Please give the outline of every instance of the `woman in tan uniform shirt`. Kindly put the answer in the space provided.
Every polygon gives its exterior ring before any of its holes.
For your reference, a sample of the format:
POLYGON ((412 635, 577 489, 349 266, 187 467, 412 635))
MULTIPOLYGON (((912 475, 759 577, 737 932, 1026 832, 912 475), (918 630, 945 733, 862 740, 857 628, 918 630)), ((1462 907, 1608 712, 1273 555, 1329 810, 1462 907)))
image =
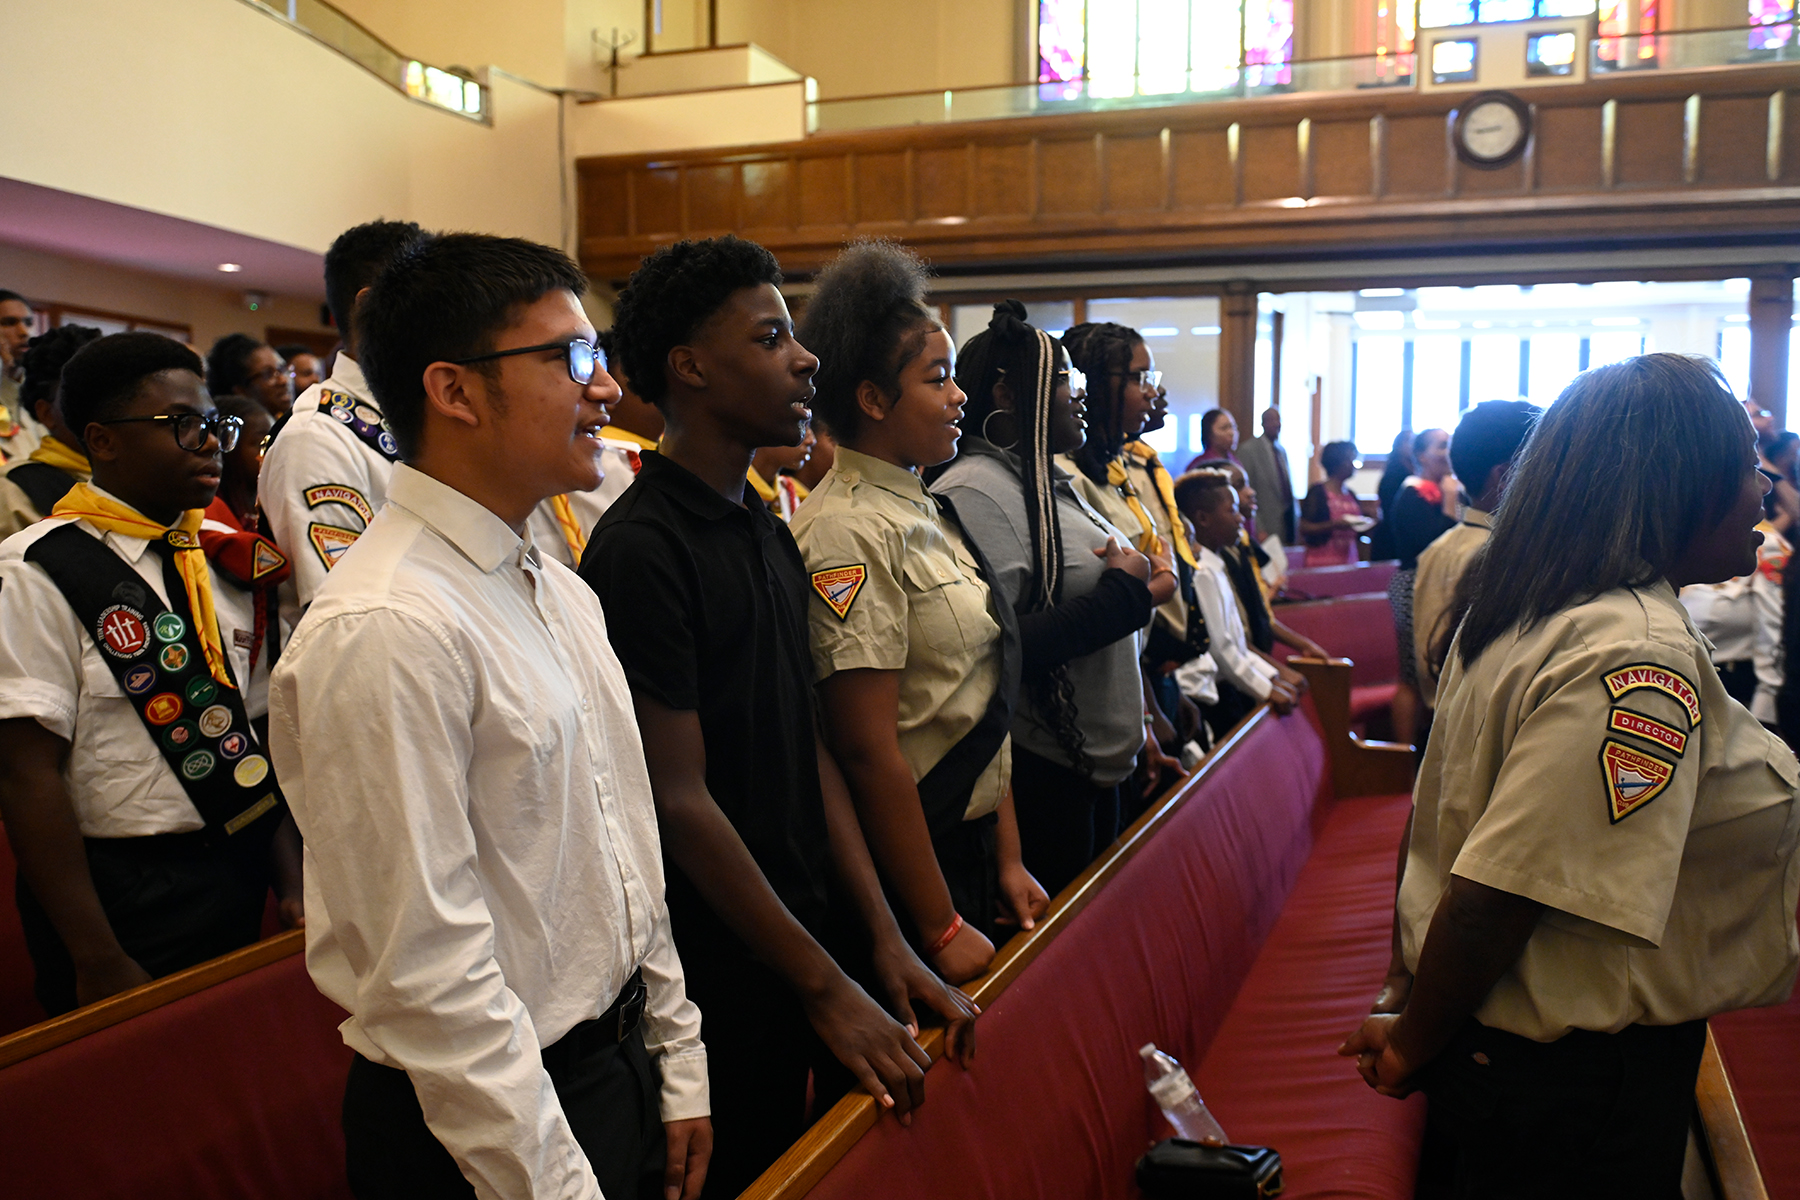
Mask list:
POLYGON ((991 573, 949 507, 926 490, 916 471, 954 456, 964 397, 953 378, 954 350, 948 334, 923 303, 927 274, 917 256, 890 243, 872 242, 850 247, 822 273, 797 336, 821 357, 813 410, 838 441, 833 469, 799 508, 790 524, 814 585, 808 618, 828 742, 846 778, 874 858, 900 917, 930 964, 953 983, 985 972, 1002 924, 1029 927, 1047 908, 1048 896, 1022 865, 1011 791, 1010 725, 1017 695, 1020 657, 1014 616, 990 585, 991 573))
POLYGON ((1799 821, 1795 756, 1725 692, 1675 590, 1748 573, 1755 565, 1762 492, 1751 427, 1710 362, 1656 353, 1580 375, 1537 425, 1496 515, 1492 538, 1470 570, 1472 603, 1447 661, 1403 860, 1391 974, 1373 1013, 1343 1047, 1372 1086, 1395 1096, 1421 1087, 1432 1096, 1431 1118, 1456 1143, 1457 1196, 1677 1196, 1707 1016, 1785 1000, 1796 977, 1799 821))

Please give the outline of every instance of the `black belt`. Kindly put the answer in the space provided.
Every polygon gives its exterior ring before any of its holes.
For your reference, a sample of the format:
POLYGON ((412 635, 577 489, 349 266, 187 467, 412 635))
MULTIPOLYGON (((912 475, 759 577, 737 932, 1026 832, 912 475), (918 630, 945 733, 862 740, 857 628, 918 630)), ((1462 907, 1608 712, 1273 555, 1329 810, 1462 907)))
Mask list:
POLYGON ((566 1063, 598 1049, 623 1043, 640 1026, 647 998, 647 989, 640 969, 634 972, 613 1004, 599 1016, 577 1024, 555 1043, 543 1049, 542 1056, 546 1069, 554 1071, 566 1063))

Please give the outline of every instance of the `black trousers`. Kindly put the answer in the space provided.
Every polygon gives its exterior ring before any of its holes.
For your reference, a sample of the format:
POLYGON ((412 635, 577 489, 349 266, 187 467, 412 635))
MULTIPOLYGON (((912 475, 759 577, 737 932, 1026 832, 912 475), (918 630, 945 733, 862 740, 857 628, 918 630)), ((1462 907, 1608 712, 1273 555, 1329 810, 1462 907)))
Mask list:
MULTIPOLYGON (((979 818, 959 822, 956 827, 932 839, 935 854, 956 911, 966 923, 999 945, 999 928, 996 924, 1000 894, 998 879, 997 839, 997 814, 988 814, 979 818)), ((894 910, 898 916, 905 910, 896 904, 894 910)), ((907 920, 902 928, 910 928, 911 922, 907 920)))
MULTIPOLYGON (((812 1115, 820 1115, 848 1090, 854 1080, 814 1031, 792 989, 772 970, 751 956, 734 938, 683 938, 677 925, 677 947, 683 962, 688 996, 701 1008, 701 1037, 706 1045, 714 1147, 703 1196, 731 1200, 751 1185, 807 1129, 809 1078, 813 1085, 812 1115)), ((869 984, 842 954, 833 952, 842 967, 867 988, 869 984)), ((885 1008, 885 997, 872 987, 869 994, 885 1008)))
POLYGON ((1454 1195, 1461 1200, 1596 1200, 1609 1197, 1636 1200, 1677 1200, 1706 1028, 1704 1020, 1666 1027, 1634 1025, 1612 1035, 1577 1030, 1547 1045, 1470 1021, 1423 1074, 1433 1138, 1443 1138, 1454 1161, 1454 1195))
MULTIPOLYGON (((112 839, 85 839, 89 872, 102 907, 124 952, 155 978, 185 969, 257 941, 268 890, 265 839, 248 854, 207 845, 200 833, 112 839)), ((66 947, 21 873, 16 884, 16 897, 27 948, 36 970, 35 994, 49 1015, 54 1016, 77 1008, 75 969, 66 947)))
POLYGON ((1099 786, 1071 769, 1015 745, 1013 751, 1014 802, 1020 835, 1023 864, 1053 898, 1090 864, 1119 834, 1120 786, 1099 786))
MULTIPOLYGON (((602 1022, 587 1022, 543 1051, 543 1061, 566 1117, 608 1200, 661 1200, 666 1140, 659 1109, 660 1079, 646 1052, 641 1027, 617 1043, 602 1022)), ((476 1194, 452 1157, 426 1125, 412 1081, 405 1071, 374 1063, 358 1054, 352 1061, 342 1112, 350 1190, 358 1200, 465 1200, 476 1194)))
POLYGON ((1722 684, 1729 695, 1747 707, 1752 703, 1758 683, 1755 673, 1754 664, 1751 660, 1741 660, 1732 662, 1715 664, 1722 684))

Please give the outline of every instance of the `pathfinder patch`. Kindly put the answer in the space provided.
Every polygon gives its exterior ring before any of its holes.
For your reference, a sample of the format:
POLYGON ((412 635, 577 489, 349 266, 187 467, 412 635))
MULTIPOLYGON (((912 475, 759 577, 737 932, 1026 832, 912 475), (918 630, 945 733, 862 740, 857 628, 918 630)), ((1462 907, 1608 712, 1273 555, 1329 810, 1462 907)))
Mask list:
POLYGON ((815 572, 810 576, 813 589, 835 613, 841 621, 845 620, 849 611, 866 579, 866 567, 860 564, 815 572))
POLYGON ((1615 824, 1647 804, 1667 788, 1676 769, 1675 765, 1610 738, 1603 743, 1600 758, 1608 795, 1610 821, 1615 824))

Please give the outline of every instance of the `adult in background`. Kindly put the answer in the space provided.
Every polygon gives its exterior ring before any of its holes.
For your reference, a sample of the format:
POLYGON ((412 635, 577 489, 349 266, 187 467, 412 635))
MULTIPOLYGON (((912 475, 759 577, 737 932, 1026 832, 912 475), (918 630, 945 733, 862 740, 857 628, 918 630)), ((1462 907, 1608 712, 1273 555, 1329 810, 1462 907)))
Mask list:
POLYGON ((19 391, 23 378, 23 356, 35 324, 34 314, 28 302, 16 292, 0 288, 0 462, 11 462, 29 455, 45 432, 20 397, 19 391))
POLYGON ((291 385, 294 395, 300 395, 325 378, 324 362, 321 356, 307 346, 298 344, 289 344, 274 348, 283 359, 291 371, 291 385))
POLYGON ((292 406, 294 397, 292 369, 273 348, 247 334, 233 333, 217 339, 207 356, 207 387, 212 396, 239 395, 259 402, 277 419, 286 415, 292 406))
POLYGON ((1710 362, 1657 353, 1582 373, 1545 413, 1518 464, 1486 550, 1473 565, 1472 601, 1440 686, 1438 716, 1417 783, 1396 911, 1395 961, 1373 1012, 1343 1047, 1368 1083, 1388 1095, 1426 1090, 1432 1120, 1454 1145, 1457 1196, 1678 1196, 1709 1015, 1784 1001, 1796 978, 1795 909, 1800 890, 1795 756, 1727 694, 1675 596, 1680 587, 1742 575, 1754 566, 1763 491, 1750 425, 1710 362))
POLYGON ((358 307, 357 345, 402 453, 388 504, 314 598, 273 675, 271 740, 305 839, 309 969, 320 991, 351 1014, 340 1030, 354 1052, 342 1110, 349 1184, 358 1199, 408 1197, 698 1197, 710 1140, 706 1052, 670 933, 655 812, 626 682, 598 603, 574 574, 536 551, 526 523, 544 497, 597 485, 598 430, 616 390, 594 354, 595 332, 578 302, 586 276, 560 252, 524 241, 463 233, 416 243, 373 283, 358 307))
POLYGON ((1435 707, 1436 688, 1454 631, 1467 605, 1467 596, 1459 596, 1459 587, 1475 554, 1487 543, 1495 510, 1504 496, 1516 459, 1543 411, 1525 401, 1486 401, 1469 410, 1459 423, 1450 447, 1455 476, 1477 489, 1457 525, 1431 542, 1419 556, 1414 585, 1413 618, 1419 689, 1426 708, 1435 707))
POLYGON ((1410 429, 1403 429, 1396 435, 1377 485, 1378 523, 1370 532, 1370 548, 1369 561, 1379 562, 1391 560, 1397 557, 1390 519, 1399 493, 1406 479, 1416 471, 1416 462, 1413 449, 1415 436, 1410 429))
POLYGON ((1795 486, 1800 479, 1800 435, 1788 430, 1775 432, 1765 443, 1758 444, 1762 468, 1773 480, 1775 500, 1784 509, 1800 509, 1800 490, 1795 486))
POLYGON ((20 401, 46 431, 29 457, 8 463, 0 483, 0 540, 49 515, 55 503, 77 484, 91 479, 91 465, 78 437, 62 421, 56 393, 63 367, 81 347, 101 337, 99 329, 67 324, 33 338, 24 354, 25 377, 20 389, 20 401))
POLYGON ((924 302, 929 276, 918 256, 889 242, 854 245, 821 271, 797 337, 821 357, 813 406, 839 433, 835 466, 791 520, 813 586, 807 613, 825 728, 897 914, 928 962, 952 983, 974 978, 988 969, 1003 925, 1031 929, 1049 899, 1023 866, 1011 788, 1010 727, 1019 685, 1017 623, 979 552, 965 535, 953 507, 928 492, 916 472, 954 457, 965 396, 954 381, 954 342, 924 302))
POLYGON ((1450 435, 1443 429, 1427 429, 1414 438, 1413 453, 1419 473, 1405 478, 1386 521, 1392 535, 1398 566, 1387 587, 1395 626, 1399 675, 1392 713, 1396 738, 1410 744, 1417 736, 1421 704, 1412 617, 1413 592, 1418 556, 1432 541, 1457 523, 1461 494, 1449 457, 1450 435))
POLYGON ((1204 413, 1201 420, 1202 442, 1200 453, 1188 463, 1186 470, 1191 471, 1204 466, 1237 465, 1238 429, 1234 417, 1226 410, 1215 408, 1204 413))
POLYGON ((1054 897, 1119 833, 1120 785, 1130 776, 1145 739, 1139 636, 1155 606, 1173 594, 1174 575, 1165 571, 1153 590, 1151 562, 1075 492, 1053 456, 1077 450, 1086 439, 1085 410, 1071 383, 1070 363, 1060 342, 1026 322, 1024 305, 1012 299, 996 305, 989 326, 962 347, 955 379, 967 396, 958 455, 933 482, 933 491, 952 500, 969 534, 998 575, 1001 594, 1019 617, 1022 664, 1021 702, 1012 726, 1014 794, 1025 866, 1054 897))
POLYGON ((1778 491, 1778 480, 1764 472, 1773 487, 1765 505, 1768 519, 1782 521, 1781 527, 1764 522, 1764 544, 1759 548, 1757 569, 1721 582, 1683 587, 1679 597, 1695 626, 1711 645, 1711 659, 1728 694, 1769 724, 1777 723, 1776 700, 1783 678, 1774 649, 1781 643, 1782 605, 1778 586, 1785 574, 1787 513, 1792 511, 1778 491))
POLYGON ((1280 408, 1270 407, 1261 413, 1262 435, 1242 443, 1238 451, 1240 459, 1259 500, 1254 539, 1260 544, 1276 536, 1284 546, 1297 540, 1297 513, 1289 461, 1286 450, 1279 442, 1282 420, 1280 408))
POLYGON ((1306 566, 1344 565, 1358 561, 1358 539, 1367 522, 1359 499, 1348 487, 1348 481, 1361 466, 1354 443, 1347 441, 1327 443, 1320 453, 1320 467, 1326 479, 1310 486, 1301 511, 1299 531, 1306 546, 1306 566))

